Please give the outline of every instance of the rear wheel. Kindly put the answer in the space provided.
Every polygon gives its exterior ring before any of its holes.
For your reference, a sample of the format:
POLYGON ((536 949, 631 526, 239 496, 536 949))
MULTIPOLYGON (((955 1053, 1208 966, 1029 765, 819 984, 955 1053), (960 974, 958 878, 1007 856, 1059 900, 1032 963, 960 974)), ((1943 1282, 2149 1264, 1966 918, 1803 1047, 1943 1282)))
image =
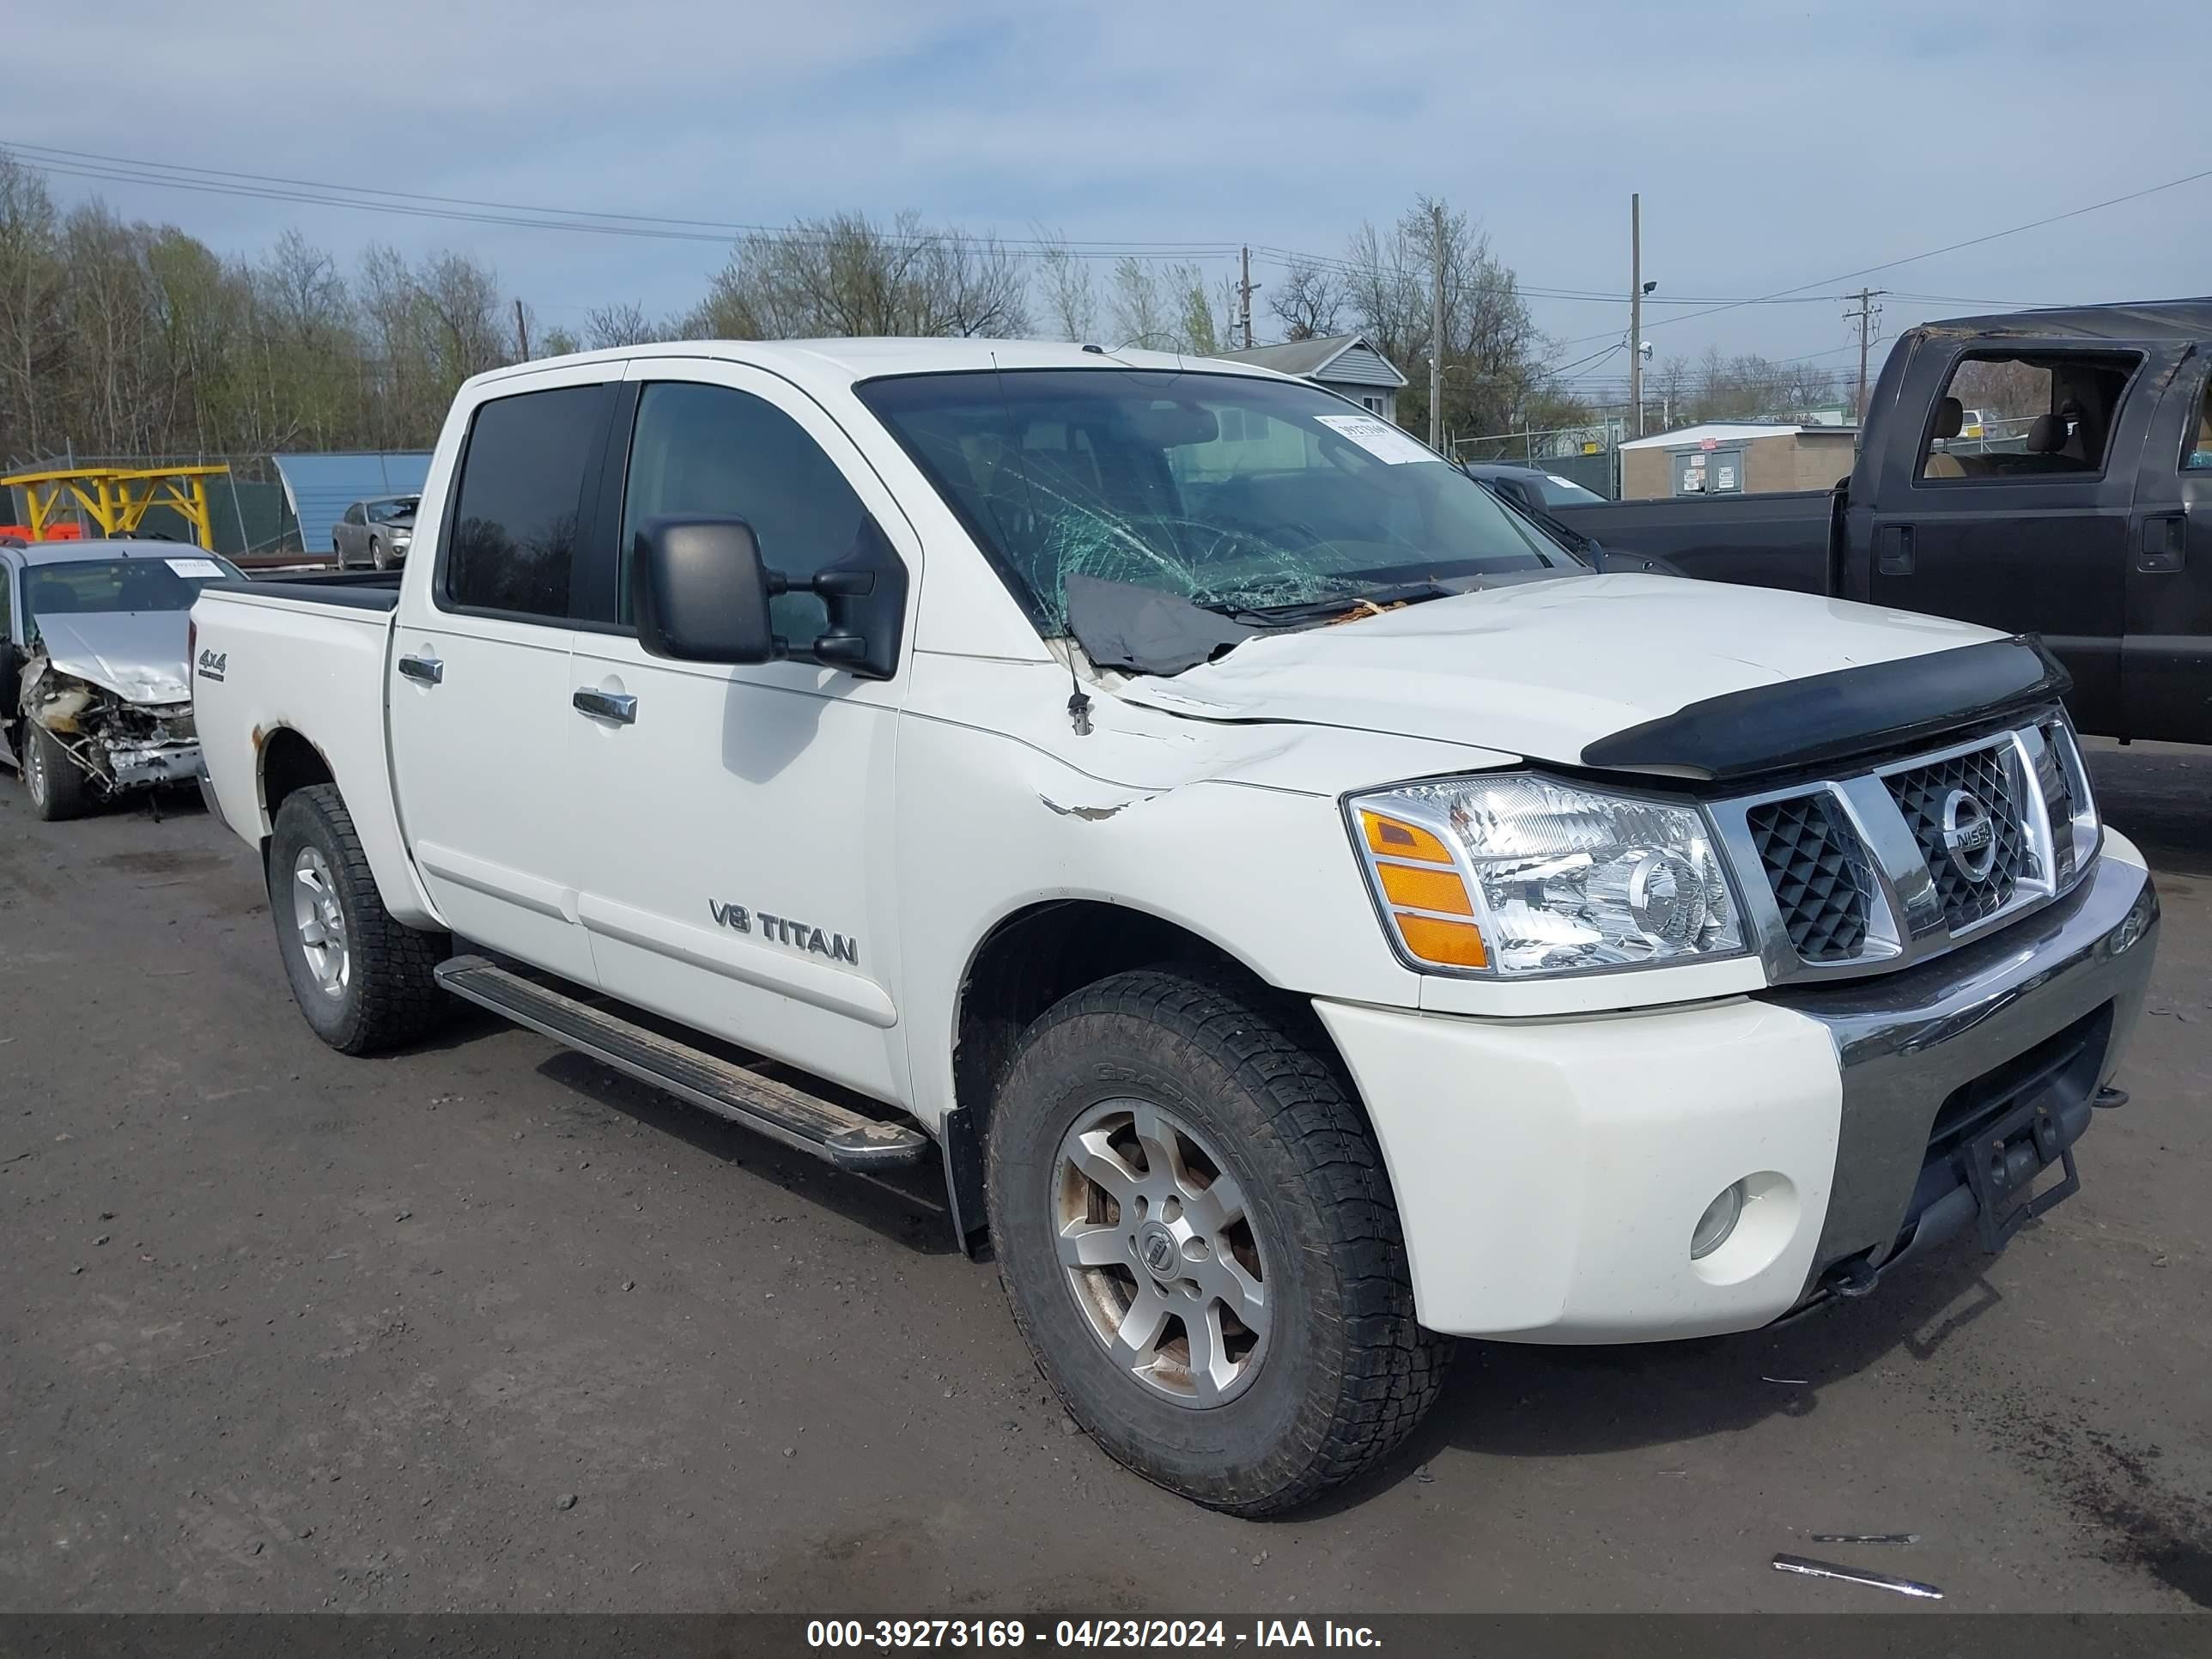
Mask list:
POLYGON ((90 810, 95 799, 91 781, 57 738, 37 724, 27 721, 21 729, 21 775, 27 794, 37 816, 47 822, 78 818, 90 810))
POLYGON ((454 1005, 434 983, 434 969, 448 954, 447 936, 411 929, 392 919, 386 908, 344 803, 335 785, 316 785, 287 795, 276 816, 269 851, 268 879, 272 915, 289 980, 301 1012, 323 1041, 346 1054, 366 1054, 407 1044, 429 1033, 447 1018, 454 1005))
POLYGON ((994 1109, 988 1152, 991 1230, 1017 1322, 1062 1402, 1112 1456, 1150 1480, 1206 1505, 1251 1516, 1286 1510, 1371 1468, 1400 1445, 1436 1398, 1450 1345, 1417 1325, 1397 1213, 1373 1139, 1301 1010, 1266 994, 1150 969, 1118 975, 1073 994, 1045 1015, 1022 1041, 994 1109))

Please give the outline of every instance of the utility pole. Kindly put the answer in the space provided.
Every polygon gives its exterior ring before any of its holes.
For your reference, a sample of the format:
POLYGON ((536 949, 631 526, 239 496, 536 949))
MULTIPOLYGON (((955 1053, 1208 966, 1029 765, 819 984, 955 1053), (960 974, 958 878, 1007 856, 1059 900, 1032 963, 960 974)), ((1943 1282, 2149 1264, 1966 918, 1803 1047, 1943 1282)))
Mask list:
POLYGON ((1869 354, 1874 323, 1881 313, 1881 308, 1871 302, 1888 291, 1863 289, 1856 297, 1858 302, 1857 310, 1844 313, 1846 320, 1856 320, 1859 325, 1859 360, 1856 395, 1856 422, 1863 427, 1866 417, 1869 354))
POLYGON ((1633 410, 1634 434, 1640 439, 1644 434, 1642 369, 1641 302, 1643 289, 1640 271, 1640 192, 1632 194, 1632 264, 1630 362, 1630 396, 1633 410))
POLYGON ((519 297, 514 301, 514 311, 520 362, 531 361, 531 354, 524 304, 519 297))
POLYGON ((1238 287, 1240 302, 1239 319, 1243 349, 1249 350, 1254 345, 1251 299, 1260 284, 1252 283, 1250 273, 1250 251, 1248 246, 1242 248, 1241 277, 1238 287))
POLYGON ((1431 204, 1432 252, 1432 270, 1429 443, 1433 449, 1442 447, 1442 409, 1444 257, 1443 211, 1441 203, 1431 204))

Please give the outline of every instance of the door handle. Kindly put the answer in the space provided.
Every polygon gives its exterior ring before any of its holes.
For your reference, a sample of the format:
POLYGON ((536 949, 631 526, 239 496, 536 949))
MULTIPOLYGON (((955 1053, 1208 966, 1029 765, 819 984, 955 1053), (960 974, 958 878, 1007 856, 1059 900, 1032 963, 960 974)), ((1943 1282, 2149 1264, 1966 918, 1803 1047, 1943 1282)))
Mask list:
POLYGON ((2136 567, 2142 573, 2164 574, 2181 571, 2185 562, 2186 520, 2184 514, 2157 514, 2145 519, 2141 528, 2136 567))
POLYGON ((572 696, 572 706, 586 715, 618 724, 631 724, 635 722, 637 701, 635 696, 615 694, 588 688, 576 690, 572 696))
POLYGON ((442 683, 444 666, 442 659, 434 656, 405 655, 398 659, 397 667, 401 675, 424 684, 437 684, 442 683))
POLYGON ((1917 565, 1914 530, 1910 525, 1893 525, 1880 527, 1877 541, 1877 568, 1880 574, 1905 575, 1914 574, 1917 565))

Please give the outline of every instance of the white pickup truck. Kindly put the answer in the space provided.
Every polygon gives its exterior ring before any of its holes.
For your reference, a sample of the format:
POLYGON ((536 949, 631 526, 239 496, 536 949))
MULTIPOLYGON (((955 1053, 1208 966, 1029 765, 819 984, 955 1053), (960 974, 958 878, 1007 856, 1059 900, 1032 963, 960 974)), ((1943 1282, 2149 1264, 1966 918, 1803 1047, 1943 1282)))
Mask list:
POLYGON ((1590 1344, 1739 1332, 1873 1285, 1898 1261, 1962 1231, 1991 1249, 2075 1184, 2075 1142, 2101 1104, 2151 974, 2158 902, 2136 848, 2099 823, 2053 662, 2034 640, 1802 595, 1593 570, 1429 449, 1313 385, 1231 364, 1027 343, 877 341, 655 346, 532 363, 470 380, 440 438, 402 576, 211 586, 195 608, 194 683, 211 807, 264 855, 282 957, 308 1024, 348 1054, 417 1040, 459 995, 837 1166, 938 1163, 963 1241, 989 1237, 1020 1329, 1073 1416, 1127 1466, 1206 1505, 1251 1515, 1289 1508, 1384 1458, 1435 1398, 1452 1336, 1590 1344))

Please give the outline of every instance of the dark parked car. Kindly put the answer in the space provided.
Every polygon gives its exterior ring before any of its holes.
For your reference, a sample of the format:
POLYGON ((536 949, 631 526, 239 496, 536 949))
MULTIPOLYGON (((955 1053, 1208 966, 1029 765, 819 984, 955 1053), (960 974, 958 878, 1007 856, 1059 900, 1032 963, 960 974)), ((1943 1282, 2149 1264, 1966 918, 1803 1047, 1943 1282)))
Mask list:
POLYGON ((1463 463, 1463 470, 1512 504, 1530 511, 1548 513, 1557 508, 1603 504, 1608 498, 1567 477, 1532 465, 1472 462, 1463 463))
POLYGON ((419 495, 406 495, 356 501, 349 507, 332 529, 333 550, 341 570, 362 562, 376 569, 392 568, 404 562, 410 544, 419 495))
POLYGON ((1559 507, 1607 503, 1607 498, 1571 480, 1535 467, 1502 463, 1461 463, 1462 469, 1494 495, 1601 571, 1632 570, 1650 574, 1680 574, 1669 561, 1652 554, 1606 547, 1589 530, 1570 525, 1556 514, 1559 507))
POLYGON ((2074 678, 2068 702, 2081 730, 2115 737, 2212 743, 2212 299, 2009 313, 1925 325, 1902 335, 1873 390, 1852 474, 1833 489, 1588 504, 1550 508, 1561 522, 1607 548, 1662 556, 1692 577, 1804 590, 2041 635, 2074 678), (1960 443, 1968 398, 1981 404, 1990 384, 2011 387, 2025 429, 2021 441, 1960 443))

